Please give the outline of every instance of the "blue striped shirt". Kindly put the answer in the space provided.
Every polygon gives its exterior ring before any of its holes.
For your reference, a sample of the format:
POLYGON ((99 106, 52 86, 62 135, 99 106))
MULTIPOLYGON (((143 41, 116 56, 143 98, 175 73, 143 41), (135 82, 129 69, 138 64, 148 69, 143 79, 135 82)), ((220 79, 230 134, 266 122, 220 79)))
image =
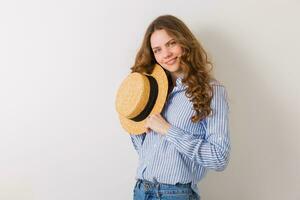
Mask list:
POLYGON ((156 181, 169 184, 184 183, 192 182, 192 188, 200 197, 200 192, 196 184, 206 175, 208 169, 219 171, 223 171, 229 162, 230 145, 228 117, 229 108, 227 100, 227 93, 225 87, 214 81, 212 82, 213 90, 213 96, 211 104, 213 114, 198 122, 193 123, 190 118, 195 114, 192 103, 185 95, 186 85, 182 84, 182 77, 176 78, 176 85, 168 97, 161 114, 171 126, 165 136, 157 133, 152 130, 146 133, 139 135, 130 134, 132 142, 139 155, 139 162, 135 179, 144 179, 150 181, 156 181))

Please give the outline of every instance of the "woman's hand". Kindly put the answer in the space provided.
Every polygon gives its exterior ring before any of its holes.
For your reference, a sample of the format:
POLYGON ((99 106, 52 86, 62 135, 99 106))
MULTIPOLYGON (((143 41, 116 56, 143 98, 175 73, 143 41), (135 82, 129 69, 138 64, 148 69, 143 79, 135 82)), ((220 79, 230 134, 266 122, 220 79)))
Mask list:
POLYGON ((154 115, 150 115, 147 117, 146 124, 147 131, 149 131, 151 128, 154 131, 163 135, 167 134, 168 131, 171 125, 160 115, 162 114, 152 114, 154 115))

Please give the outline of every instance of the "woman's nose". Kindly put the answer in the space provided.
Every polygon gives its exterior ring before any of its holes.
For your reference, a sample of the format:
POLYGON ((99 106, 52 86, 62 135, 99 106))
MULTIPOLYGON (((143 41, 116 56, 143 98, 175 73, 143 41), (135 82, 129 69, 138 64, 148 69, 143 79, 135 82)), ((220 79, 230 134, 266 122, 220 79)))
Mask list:
POLYGON ((172 54, 172 52, 167 49, 164 51, 164 57, 165 59, 169 58, 172 54))

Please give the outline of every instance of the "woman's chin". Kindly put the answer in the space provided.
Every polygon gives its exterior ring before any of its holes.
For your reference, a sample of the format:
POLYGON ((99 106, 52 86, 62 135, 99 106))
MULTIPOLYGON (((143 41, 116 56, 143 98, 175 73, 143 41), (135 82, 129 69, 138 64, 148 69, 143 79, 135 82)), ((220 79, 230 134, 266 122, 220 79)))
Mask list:
POLYGON ((169 71, 172 72, 177 72, 179 70, 179 66, 176 64, 174 65, 168 66, 169 71))

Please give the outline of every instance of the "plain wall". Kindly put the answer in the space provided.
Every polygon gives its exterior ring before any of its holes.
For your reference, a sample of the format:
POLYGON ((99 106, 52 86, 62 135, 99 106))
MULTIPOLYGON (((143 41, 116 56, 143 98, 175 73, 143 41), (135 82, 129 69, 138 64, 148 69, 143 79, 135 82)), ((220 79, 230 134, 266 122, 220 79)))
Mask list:
POLYGON ((294 0, 282 1, 218 1, 214 0, 196 1, 137 1, 55 0, 49 1, 27 0, 0 1, 0 200, 62 200, 131 199, 137 163, 137 156, 128 134, 121 128, 114 105, 116 92, 121 81, 129 72, 141 43, 146 28, 153 19, 162 14, 173 14, 185 22, 204 46, 213 61, 215 76, 226 86, 229 95, 230 111, 230 124, 232 148, 230 162, 226 170, 222 172, 211 172, 198 184, 204 200, 216 199, 229 200, 235 199, 252 200, 300 200, 300 149, 299 145, 300 137, 299 119, 300 107, 300 60, 298 55, 300 51, 299 1, 294 0))

